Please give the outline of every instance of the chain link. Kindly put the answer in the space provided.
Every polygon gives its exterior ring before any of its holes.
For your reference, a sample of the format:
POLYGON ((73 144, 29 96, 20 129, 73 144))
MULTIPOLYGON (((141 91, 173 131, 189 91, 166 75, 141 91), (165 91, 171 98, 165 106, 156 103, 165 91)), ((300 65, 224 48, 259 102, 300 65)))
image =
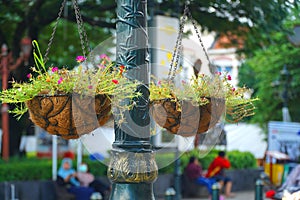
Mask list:
POLYGON ((82 18, 78 5, 77 0, 72 0, 73 5, 75 13, 77 25, 80 38, 81 45, 83 53, 83 56, 86 57, 86 49, 87 47, 87 51, 90 52, 90 49, 88 45, 88 41, 86 32, 85 32, 82 18))
POLYGON ((212 63, 211 62, 208 54, 201 38, 200 33, 197 27, 197 23, 193 18, 191 13, 189 10, 188 15, 192 23, 197 36, 202 48, 202 49, 205 54, 206 58, 207 59, 209 68, 211 72, 213 72, 212 65, 212 63))
POLYGON ((182 37, 184 29, 184 25, 187 19, 187 16, 188 8, 186 4, 185 7, 183 15, 180 21, 179 27, 179 31, 176 42, 170 65, 169 73, 168 74, 168 80, 173 81, 175 77, 177 69, 177 67, 179 63, 179 59, 182 52, 182 37))
MULTIPOLYGON (((86 48, 89 53, 91 51, 88 44, 89 44, 87 37, 87 35, 84 29, 83 22, 78 5, 77 0, 72 0, 73 5, 75 13, 78 30, 80 39, 83 56, 86 57, 86 48)), ((48 60, 48 56, 51 46, 53 42, 57 27, 63 11, 66 4, 67 0, 64 0, 62 3, 59 11, 58 16, 56 19, 55 25, 54 25, 52 33, 50 38, 48 44, 44 57, 44 63, 45 65, 48 60)))
POLYGON ((182 37, 184 29, 184 26, 188 18, 190 19, 192 23, 198 39, 205 54, 207 60, 209 64, 209 68, 212 73, 213 71, 212 66, 209 57, 202 40, 200 34, 199 30, 198 30, 196 21, 193 18, 191 12, 188 7, 188 5, 191 3, 188 1, 186 1, 185 6, 184 12, 182 17, 180 21, 179 30, 175 46, 175 49, 173 53, 169 71, 168 76, 168 80, 173 81, 175 77, 177 69, 179 63, 179 59, 182 52, 182 37))
POLYGON ((53 42, 54 36, 56 32, 57 27, 59 22, 60 17, 61 19, 62 11, 64 10, 64 6, 65 6, 67 0, 64 0, 61 5, 58 15, 58 17, 56 19, 55 25, 54 25, 52 33, 50 38, 48 44, 44 57, 44 63, 45 65, 48 60, 48 56, 51 46, 53 42))

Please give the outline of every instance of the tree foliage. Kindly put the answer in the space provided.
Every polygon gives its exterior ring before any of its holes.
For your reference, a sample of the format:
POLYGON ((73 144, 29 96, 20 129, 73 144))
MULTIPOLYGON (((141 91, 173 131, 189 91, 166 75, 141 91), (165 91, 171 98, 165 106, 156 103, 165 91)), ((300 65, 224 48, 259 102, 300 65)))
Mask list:
MULTIPOLYGON (((200 0, 196 1, 191 1, 190 9, 194 18, 196 19, 203 29, 219 33, 223 33, 228 31, 243 35, 247 34, 247 47, 250 48, 257 45, 261 46, 270 41, 268 36, 273 30, 283 30, 282 22, 286 17, 291 9, 297 6, 298 1, 293 2, 278 0, 263 1, 259 0, 200 0)), ((19 50, 19 43, 22 37, 27 35, 34 39, 39 39, 39 43, 43 44, 42 39, 46 45, 51 33, 51 28, 57 17, 61 4, 64 0, 53 0, 49 1, 39 0, 0 0, 1 7, 0 12, 0 43, 6 43, 14 50, 14 55, 18 55, 19 50)), ((111 29, 115 29, 116 13, 115 15, 116 2, 107 0, 81 0, 79 3, 83 20, 88 30, 88 35, 92 35, 91 40, 91 44, 101 41, 102 37, 111 29)), ((179 16, 183 11, 185 1, 179 0, 148 0, 148 15, 161 13, 179 16)), ((63 13, 63 17, 67 22, 74 26, 75 18, 71 1, 67 1, 67 15, 63 13)), ((72 37, 75 27, 72 28, 65 33, 68 37, 63 38, 59 37, 58 41, 66 40, 68 45, 76 43, 76 40, 72 37)), ((67 31, 58 29, 57 32, 62 32, 67 31)), ((61 55, 59 51, 53 54, 61 55)))
MULTIPOLYGON (((45 52, 59 13, 63 0, 54 0, 50 1, 36 0, 15 0, 9 1, 1 0, 0 19, 0 44, 6 43, 12 50, 15 58, 19 55, 20 49, 20 42, 23 37, 28 36, 33 39, 38 40, 41 45, 43 53, 45 52)), ((75 56, 82 53, 79 36, 77 28, 75 13, 71 1, 68 0, 58 24, 52 46, 56 48, 51 47, 51 53, 49 53, 54 64, 63 64, 68 65, 72 63, 71 59, 74 63, 75 56)), ((84 28, 87 33, 89 41, 89 46, 92 48, 101 41, 108 37, 112 33, 108 30, 115 27, 114 20, 114 13, 110 11, 116 7, 110 1, 106 1, 100 4, 99 1, 83 1, 79 6, 84 23, 84 28)))
MULTIPOLYGON (((288 33, 277 32, 269 36, 273 42, 273 43, 266 47, 255 51, 253 51, 253 57, 247 59, 239 72, 239 79, 243 81, 241 82, 254 89, 254 95, 258 96, 261 100, 257 102, 257 112, 251 121, 261 124, 262 127, 266 128, 268 121, 282 121, 283 93, 285 85, 283 78, 280 74, 285 64, 291 75, 291 80, 288 89, 288 105, 292 121, 299 122, 300 120, 299 114, 300 110, 298 104, 300 96, 300 85, 299 81, 300 75, 300 68, 299 70, 300 62, 299 58, 300 52, 300 48, 292 45, 288 39, 288 33)), ((299 23, 299 21, 295 21, 287 23, 287 27, 291 30, 293 29, 293 24, 299 23)))

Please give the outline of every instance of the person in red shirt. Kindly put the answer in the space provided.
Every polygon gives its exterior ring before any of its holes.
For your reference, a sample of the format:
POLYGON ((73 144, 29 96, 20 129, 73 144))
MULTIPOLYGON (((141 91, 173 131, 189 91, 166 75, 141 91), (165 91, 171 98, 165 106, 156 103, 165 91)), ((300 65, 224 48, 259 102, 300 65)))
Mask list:
POLYGON ((206 186, 210 194, 212 194, 212 186, 216 181, 213 179, 207 178, 203 176, 202 172, 202 168, 197 158, 193 156, 191 156, 188 164, 186 167, 184 172, 189 179, 197 184, 206 186))
POLYGON ((220 191, 224 185, 225 187, 225 196, 227 197, 231 197, 236 196, 232 193, 231 192, 232 184, 232 180, 228 177, 225 174, 225 169, 231 168, 230 167, 230 161, 224 156, 226 155, 224 151, 220 151, 218 154, 218 155, 212 162, 209 166, 207 172, 206 177, 215 179, 216 181, 220 183, 220 191))

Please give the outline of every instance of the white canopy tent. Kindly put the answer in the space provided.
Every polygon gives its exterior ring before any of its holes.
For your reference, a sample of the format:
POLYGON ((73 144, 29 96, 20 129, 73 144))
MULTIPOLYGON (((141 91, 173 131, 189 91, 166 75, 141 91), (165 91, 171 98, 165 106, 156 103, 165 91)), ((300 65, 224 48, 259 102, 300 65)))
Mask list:
POLYGON ((248 151, 252 153, 257 159, 262 159, 264 156, 267 149, 267 145, 266 136, 263 132, 261 128, 257 125, 243 123, 240 123, 236 124, 226 124, 224 128, 226 132, 227 144, 227 150, 229 151, 234 150, 238 150, 243 152, 248 151))

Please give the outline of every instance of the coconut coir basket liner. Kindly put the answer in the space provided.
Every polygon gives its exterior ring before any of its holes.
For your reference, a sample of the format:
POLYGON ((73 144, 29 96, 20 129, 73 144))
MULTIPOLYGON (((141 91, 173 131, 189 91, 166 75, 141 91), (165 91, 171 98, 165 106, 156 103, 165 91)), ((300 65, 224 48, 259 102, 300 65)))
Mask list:
POLYGON ((44 95, 40 95, 35 97, 31 100, 26 102, 26 106, 28 107, 29 111, 30 118, 34 124, 42 128, 51 134, 58 135, 65 139, 77 139, 80 135, 89 133, 107 122, 111 116, 111 102, 109 98, 105 95, 89 96, 84 96, 77 94, 59 94, 54 96, 44 95))
POLYGON ((189 136, 206 132, 208 129, 214 127, 217 123, 225 110, 225 99, 210 99, 210 103, 202 106, 198 106, 194 105, 189 101, 182 101, 178 102, 173 99, 164 99, 162 100, 156 100, 152 102, 151 101, 150 112, 156 123, 160 126, 168 130, 170 133, 188 137, 189 136))

